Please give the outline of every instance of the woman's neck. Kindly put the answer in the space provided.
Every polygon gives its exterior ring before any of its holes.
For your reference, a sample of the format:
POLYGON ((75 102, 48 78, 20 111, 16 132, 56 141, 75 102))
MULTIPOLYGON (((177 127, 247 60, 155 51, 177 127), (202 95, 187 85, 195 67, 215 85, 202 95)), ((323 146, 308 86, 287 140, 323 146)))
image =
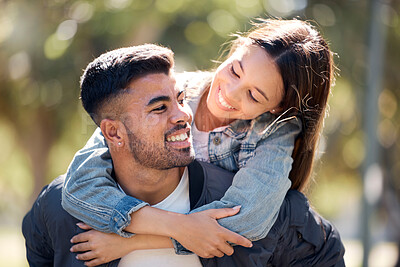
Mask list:
POLYGON ((207 106, 207 100, 208 90, 205 91, 201 97, 194 117, 194 121, 197 128, 200 131, 208 132, 213 130, 219 127, 225 126, 231 123, 235 119, 220 118, 213 115, 210 111, 207 106))

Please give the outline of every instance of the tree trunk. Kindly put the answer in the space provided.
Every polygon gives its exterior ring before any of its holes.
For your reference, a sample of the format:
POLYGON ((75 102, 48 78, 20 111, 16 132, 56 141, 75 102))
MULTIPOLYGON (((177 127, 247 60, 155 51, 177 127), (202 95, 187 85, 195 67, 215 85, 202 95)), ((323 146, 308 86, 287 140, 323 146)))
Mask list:
POLYGON ((29 199, 33 200, 36 199, 42 188, 47 182, 48 159, 51 148, 55 139, 55 132, 52 118, 48 111, 41 109, 39 109, 33 117, 35 117, 27 128, 25 124, 26 129, 30 129, 29 132, 22 130, 19 131, 19 139, 22 140, 23 147, 30 159, 31 166, 34 182, 34 186, 32 194, 29 199))

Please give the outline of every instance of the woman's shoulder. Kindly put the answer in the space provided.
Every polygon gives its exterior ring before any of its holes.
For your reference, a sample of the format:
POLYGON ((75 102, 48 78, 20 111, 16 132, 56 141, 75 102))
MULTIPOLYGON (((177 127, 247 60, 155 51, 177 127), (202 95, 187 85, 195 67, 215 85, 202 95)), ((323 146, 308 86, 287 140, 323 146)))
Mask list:
POLYGON ((193 72, 187 72, 177 73, 176 76, 177 83, 178 87, 179 87, 186 91, 186 97, 190 99, 198 96, 208 87, 211 82, 213 73, 208 71, 195 71, 193 72))
POLYGON ((277 116, 268 112, 267 112, 253 120, 251 128, 252 132, 266 136, 278 131, 281 132, 293 132, 300 133, 302 128, 301 117, 293 115, 287 116, 277 116))

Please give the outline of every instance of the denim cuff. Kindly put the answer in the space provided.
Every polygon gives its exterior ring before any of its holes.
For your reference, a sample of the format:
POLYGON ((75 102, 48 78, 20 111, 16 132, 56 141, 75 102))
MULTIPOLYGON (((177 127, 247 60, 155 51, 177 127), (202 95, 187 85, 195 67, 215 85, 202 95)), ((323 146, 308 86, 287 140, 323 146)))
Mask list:
POLYGON ((179 243, 179 242, 172 238, 170 238, 173 244, 175 251, 176 254, 179 255, 189 255, 193 254, 193 252, 189 250, 188 250, 179 243))
POLYGON ((128 232, 123 230, 131 223, 131 218, 130 214, 149 204, 138 199, 134 198, 130 196, 125 196, 119 201, 113 210, 112 214, 110 218, 110 224, 111 231, 123 237, 130 237, 135 234, 128 232))

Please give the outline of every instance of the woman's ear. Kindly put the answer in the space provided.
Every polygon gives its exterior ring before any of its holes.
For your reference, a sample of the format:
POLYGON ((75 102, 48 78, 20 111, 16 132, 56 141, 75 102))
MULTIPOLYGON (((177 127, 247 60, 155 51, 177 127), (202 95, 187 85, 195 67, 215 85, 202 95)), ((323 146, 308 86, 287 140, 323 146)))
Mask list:
POLYGON ((107 119, 103 119, 100 124, 100 128, 110 148, 112 146, 118 148, 119 148, 123 147, 125 143, 126 131, 124 126, 121 122, 117 120, 107 119))
POLYGON ((270 113, 274 114, 281 113, 282 112, 282 108, 281 107, 277 107, 275 108, 271 110, 270 109, 270 113))

